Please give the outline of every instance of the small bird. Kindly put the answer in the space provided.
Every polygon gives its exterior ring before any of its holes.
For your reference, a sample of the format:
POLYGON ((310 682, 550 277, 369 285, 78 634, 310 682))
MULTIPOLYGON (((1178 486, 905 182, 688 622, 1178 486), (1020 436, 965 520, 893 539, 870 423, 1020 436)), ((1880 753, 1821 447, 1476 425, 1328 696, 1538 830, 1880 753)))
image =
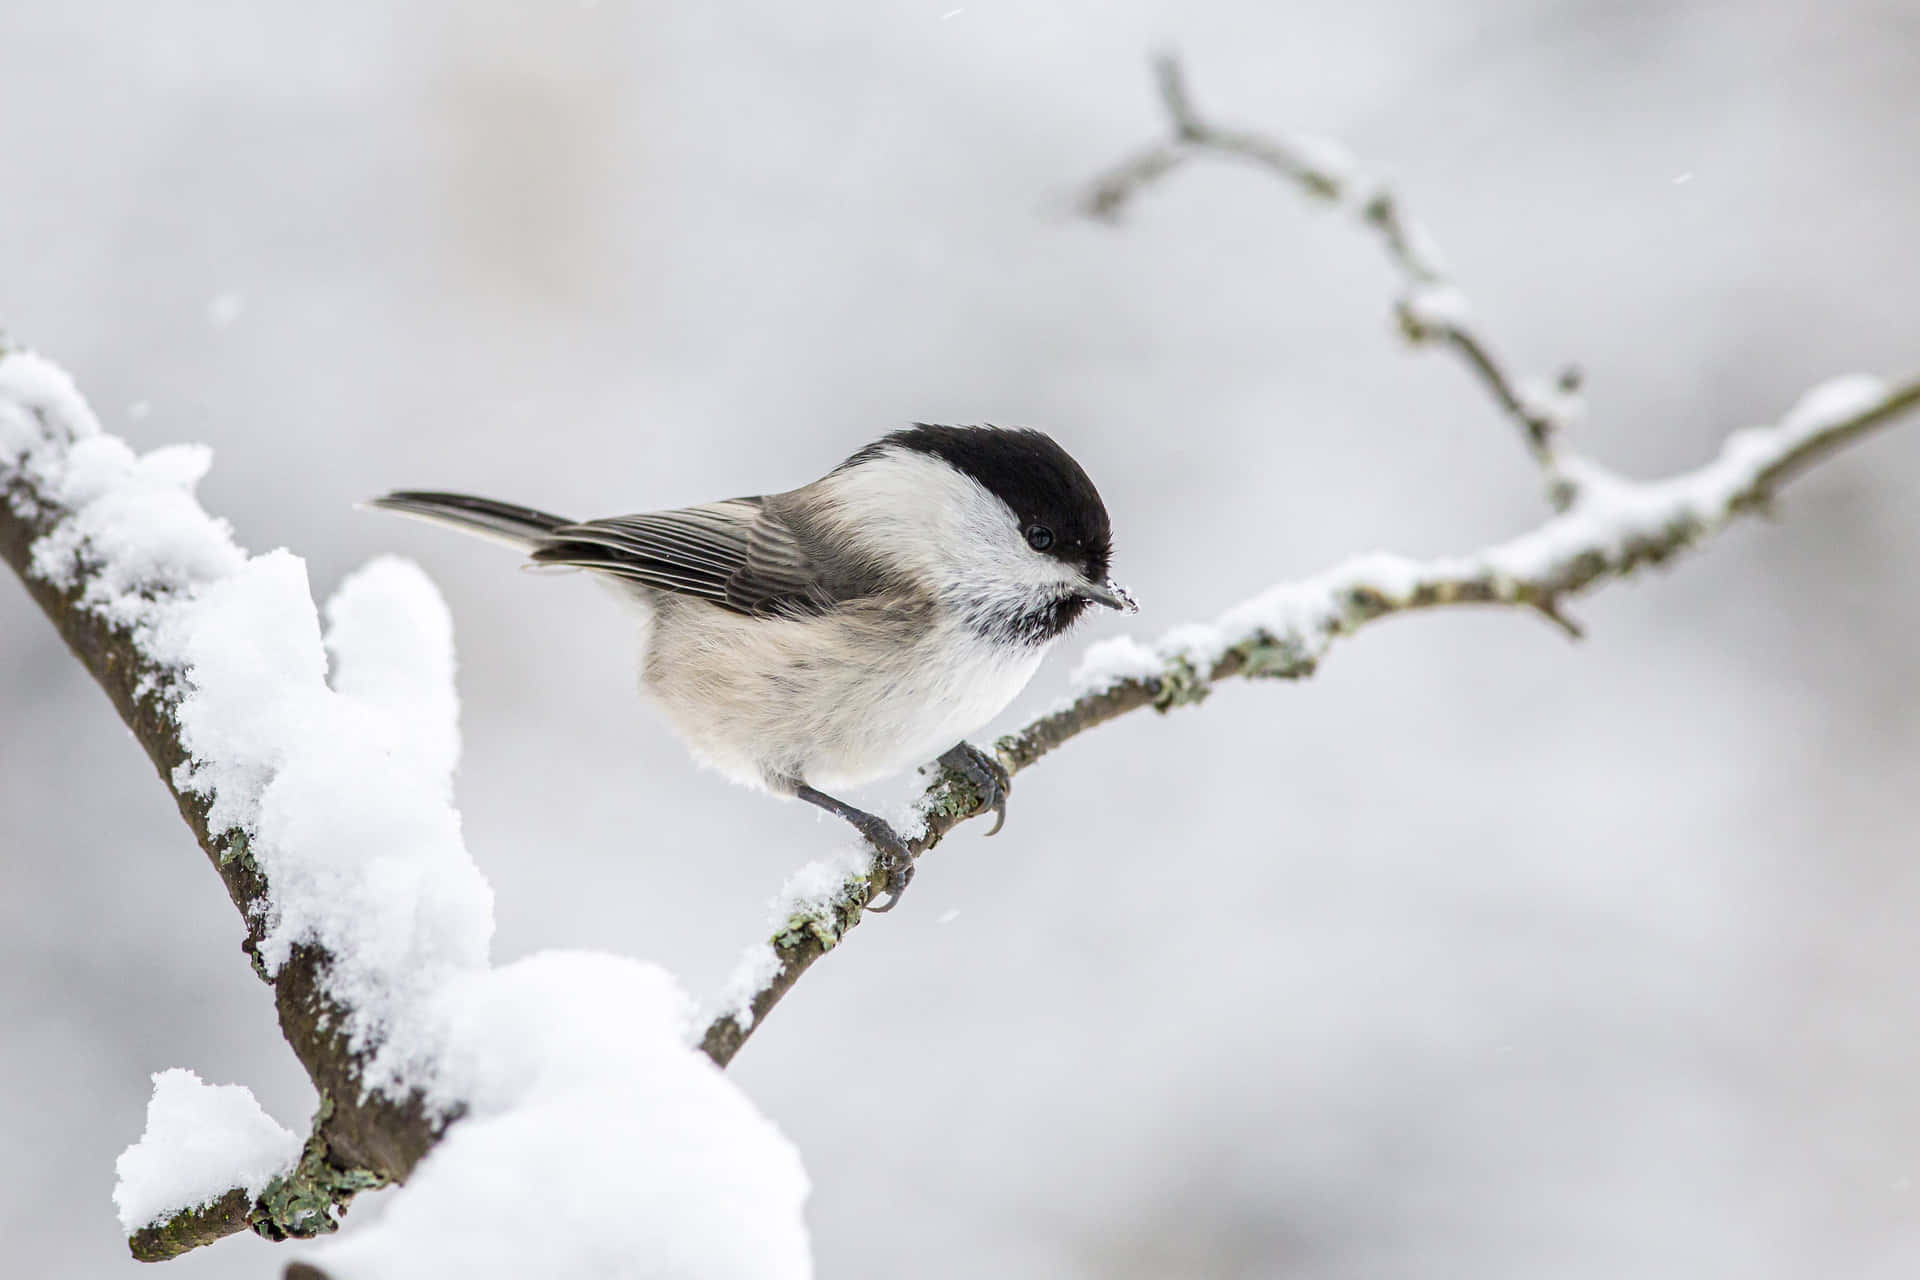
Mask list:
POLYGON ((992 756, 965 741, 1027 686, 1047 650, 1093 604, 1131 612, 1137 605, 1108 575, 1112 536, 1107 509, 1084 469, 1050 437, 1037 430, 921 425, 894 432, 855 453, 821 479, 787 492, 582 522, 488 499, 435 491, 395 491, 369 504, 504 541, 526 552, 532 565, 589 570, 608 579, 641 614, 641 682, 697 760, 737 782, 813 804, 850 822, 881 856, 891 910, 912 876, 907 844, 886 822, 828 793, 884 777, 933 758, 972 781, 1002 826, 1010 777, 992 756))

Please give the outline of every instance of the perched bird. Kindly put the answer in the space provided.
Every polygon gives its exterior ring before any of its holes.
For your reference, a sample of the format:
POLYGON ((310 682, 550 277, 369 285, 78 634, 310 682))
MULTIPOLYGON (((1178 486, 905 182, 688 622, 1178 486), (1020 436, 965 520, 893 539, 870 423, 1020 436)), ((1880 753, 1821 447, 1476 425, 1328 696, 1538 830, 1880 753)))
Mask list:
POLYGON ((786 492, 579 523, 530 508, 446 492, 398 491, 370 504, 511 543, 535 564, 588 570, 606 577, 641 613, 641 682, 698 760, 738 782, 810 803, 846 819, 875 847, 888 874, 889 910, 912 875, 910 850, 888 823, 829 794, 933 759, 973 780, 1002 823, 1009 776, 993 757, 964 741, 1024 689, 1048 648, 1092 603, 1133 612, 1135 602, 1108 577, 1111 542, 1109 516, 1093 483, 1069 454, 1039 430, 916 425, 862 448, 820 480, 786 492))

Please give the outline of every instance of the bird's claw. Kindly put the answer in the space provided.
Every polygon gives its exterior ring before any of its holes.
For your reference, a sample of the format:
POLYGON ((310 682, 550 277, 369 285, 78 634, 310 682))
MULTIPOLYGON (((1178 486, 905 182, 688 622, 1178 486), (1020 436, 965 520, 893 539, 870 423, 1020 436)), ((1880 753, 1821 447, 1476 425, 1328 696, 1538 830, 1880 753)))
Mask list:
POLYGON ((863 835, 876 852, 879 868, 888 875, 882 890, 888 895, 884 905, 869 902, 865 910, 881 914, 890 911, 897 905, 914 874, 915 866, 913 852, 893 828, 877 817, 868 822, 857 824, 863 835))
POLYGON ((939 764, 967 779, 981 795, 982 801, 976 812, 992 812, 995 816, 994 824, 986 835, 996 835, 1005 824, 1007 800, 1011 785, 1010 773, 994 756, 967 742, 963 741, 938 758, 939 764))

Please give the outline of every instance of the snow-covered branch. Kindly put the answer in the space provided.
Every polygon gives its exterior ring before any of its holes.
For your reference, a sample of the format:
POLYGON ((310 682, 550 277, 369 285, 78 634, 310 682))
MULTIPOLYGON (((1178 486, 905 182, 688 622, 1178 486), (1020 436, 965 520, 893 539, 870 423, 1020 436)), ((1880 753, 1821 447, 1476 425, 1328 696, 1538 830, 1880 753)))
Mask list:
MULTIPOLYGON (((352 964, 277 908, 254 844, 258 814, 241 811, 242 780, 215 777, 196 735, 215 737, 222 727, 183 715, 192 664, 215 645, 253 653, 262 668, 285 654, 285 626, 239 607, 224 613, 221 598, 245 605, 231 585, 245 575, 301 611, 314 626, 300 563, 282 555, 249 563, 221 523, 201 512, 190 491, 210 461, 204 449, 174 446, 136 458, 123 442, 104 434, 64 373, 31 353, 0 353, 0 551, 112 702, 156 767, 247 924, 244 945, 275 990, 281 1029, 324 1100, 313 1136, 316 1159, 282 1171, 272 1197, 200 1198, 181 1214, 149 1213, 146 1189, 131 1187, 124 1202, 143 1206, 127 1223, 136 1257, 166 1258, 248 1226, 269 1235, 309 1234, 332 1224, 310 1206, 342 1204, 362 1187, 403 1179, 436 1138, 436 1124, 419 1097, 404 1091, 364 1092, 362 1020, 327 975, 352 964)), ((249 727, 235 722, 224 731, 244 737, 249 727)), ((264 772, 264 750, 249 763, 264 772)))
MULTIPOLYGON (((1148 707, 1163 711, 1204 700, 1215 683, 1234 677, 1296 679, 1311 675, 1334 641, 1381 617, 1457 605, 1515 606, 1536 612, 1577 637, 1579 630, 1562 608, 1567 599, 1700 546, 1742 514, 1765 509, 1779 486, 1846 444, 1920 406, 1920 376, 1895 386, 1861 374, 1834 379, 1807 392, 1776 424, 1732 433, 1715 459, 1691 472, 1652 482, 1633 482, 1577 458, 1559 464, 1577 479, 1568 508, 1527 533, 1467 555, 1423 560, 1383 552, 1357 556, 1309 579, 1275 586, 1209 622, 1174 627, 1151 644, 1123 638, 1091 647, 1074 675, 1079 696, 996 743, 996 756, 1011 774, 1024 770, 1067 741, 1122 714, 1148 707)), ((861 857, 811 865, 796 876, 775 902, 775 935, 749 950, 701 1041, 708 1055, 724 1065, 805 971, 853 928, 885 879, 861 857)), ((944 769, 919 800, 920 830, 908 843, 918 856, 977 811, 980 798, 965 779, 944 769)))
POLYGON ((1467 298, 1452 281, 1439 247, 1424 227, 1409 216, 1393 190, 1363 174, 1343 145, 1325 138, 1252 132, 1220 126, 1203 119, 1194 106, 1181 66, 1167 55, 1155 60, 1156 80, 1173 135, 1138 152, 1091 182, 1080 204, 1095 219, 1116 223, 1134 198, 1197 155, 1214 154, 1248 162, 1353 216, 1378 239, 1402 286, 1394 311, 1403 336, 1417 344, 1438 343, 1453 351, 1522 432, 1528 448, 1547 474, 1549 497, 1558 508, 1569 504, 1580 478, 1557 464, 1557 438, 1582 415, 1579 371, 1570 366, 1553 378, 1515 376, 1495 354, 1491 343, 1477 327, 1467 298))
POLYGON ((300 560, 284 551, 249 557, 191 495, 211 459, 203 448, 173 446, 140 456, 101 429, 63 371, 33 354, 0 351, 0 551, 136 734, 241 912, 254 968, 273 987, 283 1033, 316 1086, 317 1112, 305 1143, 269 1118, 242 1086, 206 1086, 185 1070, 159 1073, 145 1135, 122 1157, 116 1199, 135 1257, 157 1261, 246 1228, 275 1239, 326 1233, 355 1192, 394 1181, 409 1184, 377 1226, 322 1250, 327 1275, 596 1275, 609 1257, 700 1258, 703 1276, 796 1277, 811 1273, 801 1209, 807 1186, 795 1152, 708 1061, 685 1044, 692 1006, 663 970, 613 956, 552 953, 490 968, 491 892, 464 848, 450 795, 458 744, 450 620, 433 586, 411 564, 381 559, 347 579, 327 607, 324 635, 300 560), (528 1229, 540 1220, 572 1223, 564 1233, 528 1229))
MULTIPOLYGON (((996 756, 1011 774, 1023 770, 1066 741, 1119 715, 1148 706, 1161 711, 1203 700, 1214 683, 1233 677, 1301 678, 1310 674, 1335 640, 1381 617, 1450 605, 1507 605, 1530 609, 1575 637, 1581 632, 1562 607, 1568 598, 1700 545, 1741 514, 1764 507, 1779 486, 1821 458, 1920 404, 1920 379, 1893 386, 1863 375, 1839 377, 1811 390, 1773 426, 1735 432, 1715 460, 1691 472, 1654 482, 1632 482, 1562 449, 1558 436, 1579 415, 1578 377, 1571 370, 1552 385, 1512 378, 1474 329, 1464 297, 1448 282, 1437 250, 1388 189, 1363 180, 1341 146, 1324 140, 1263 135, 1215 127, 1197 115, 1178 64, 1169 58, 1155 64, 1162 98, 1174 137, 1139 152, 1093 184, 1084 205, 1092 216, 1113 221, 1136 194, 1202 152, 1248 159, 1319 198, 1342 203, 1379 237, 1406 286, 1396 308, 1403 330, 1414 341, 1442 341, 1458 353, 1516 424, 1546 474, 1557 515, 1529 533, 1465 556, 1423 560, 1382 553, 1358 556, 1302 582, 1280 584, 1207 623, 1175 627, 1152 644, 1126 639, 1095 645, 1076 672, 1079 697, 996 743, 996 756)), ((707 1055, 724 1065, 802 974, 853 928, 883 880, 865 856, 850 854, 804 868, 774 900, 772 937, 745 952, 701 1039, 707 1055)), ((919 801, 909 848, 918 856, 976 813, 981 798, 962 776, 942 769, 919 801)))
MULTIPOLYGON (((772 936, 747 952, 719 1009, 703 1026, 663 970, 613 956, 552 953, 491 967, 491 893, 463 845, 451 790, 459 747, 450 622, 434 588, 412 565, 382 559, 349 578, 319 616, 300 560, 283 550, 250 557, 191 494, 210 461, 205 449, 174 446, 140 456, 101 429, 65 374, 37 355, 0 350, 0 557, 9 563, 146 750, 244 919, 246 953, 273 990, 282 1032, 316 1086, 316 1114, 305 1139, 271 1119, 240 1085, 208 1086, 184 1069, 158 1073, 144 1136, 123 1155, 115 1198, 136 1257, 162 1259, 246 1228, 275 1239, 328 1232, 357 1190, 406 1181, 381 1222, 295 1266, 302 1277, 592 1275, 614 1258, 697 1259, 702 1277, 795 1277, 811 1274, 801 1208, 808 1188, 797 1155, 719 1071, 802 974, 855 926, 884 879, 863 851, 803 867, 778 899, 772 936)), ((1000 762, 1019 773, 1070 739, 1129 711, 1194 704, 1229 677, 1306 677, 1339 637, 1386 616, 1451 605, 1520 606, 1578 634, 1564 607, 1573 596, 1700 546, 1809 466, 1920 405, 1920 378, 1893 385, 1855 374, 1816 386, 1774 424, 1735 432, 1710 463, 1665 480, 1633 482, 1565 451, 1559 434, 1573 411, 1572 388, 1530 390, 1493 359, 1419 229, 1328 145, 1219 130, 1196 116, 1176 67, 1165 63, 1160 83, 1175 135, 1101 180, 1088 207, 1112 217, 1142 188, 1204 150, 1249 158, 1320 196, 1350 202, 1408 282, 1398 310, 1410 337, 1445 341, 1475 369, 1547 471, 1558 515, 1508 541, 1450 558, 1360 555, 1308 580, 1278 585, 1207 622, 1093 647, 1076 670, 1077 697, 995 744, 1000 762)), ((921 854, 978 811, 983 799, 964 776, 941 770, 920 798, 910 847, 921 854)))

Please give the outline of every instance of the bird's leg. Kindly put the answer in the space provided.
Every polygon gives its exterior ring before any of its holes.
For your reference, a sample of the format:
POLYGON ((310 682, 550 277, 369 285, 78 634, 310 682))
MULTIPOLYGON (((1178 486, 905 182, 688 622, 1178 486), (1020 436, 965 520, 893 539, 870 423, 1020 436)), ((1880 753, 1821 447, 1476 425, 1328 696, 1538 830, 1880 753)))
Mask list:
POLYGON ((914 873, 913 854, 903 839, 883 819, 848 804, 802 783, 794 783, 792 795, 836 815, 850 823, 874 847, 888 876, 885 889, 890 898, 884 906, 868 904, 867 911, 889 912, 898 902, 914 873))
POLYGON ((982 798, 978 811, 992 811, 995 815, 994 825, 986 834, 991 837, 1004 826, 1007 800, 1011 784, 1010 773, 995 757, 963 740, 937 759, 940 765, 964 777, 975 786, 982 798))

